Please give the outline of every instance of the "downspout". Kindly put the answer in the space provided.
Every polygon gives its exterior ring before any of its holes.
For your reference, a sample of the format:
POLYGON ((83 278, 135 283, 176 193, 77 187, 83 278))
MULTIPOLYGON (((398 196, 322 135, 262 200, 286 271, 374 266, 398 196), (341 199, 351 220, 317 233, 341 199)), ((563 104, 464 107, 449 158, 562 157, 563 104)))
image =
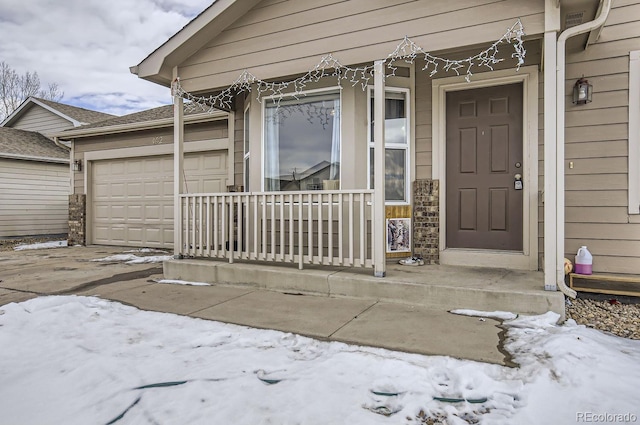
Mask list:
POLYGON ((591 31, 603 25, 607 18, 611 8, 611 0, 602 0, 598 16, 593 20, 567 29, 560 34, 557 41, 556 103, 557 107, 556 134, 556 164, 557 168, 556 183, 557 228, 556 241, 557 246, 556 269, 556 279, 560 291, 570 298, 576 298, 576 292, 565 285, 564 278, 564 248, 565 226, 565 168, 564 164, 565 160, 565 77, 566 41, 571 37, 591 31))
POLYGON ((66 146, 60 142, 58 137, 54 137, 53 140, 56 145, 61 148, 66 149, 68 150, 69 148, 70 147, 66 146))

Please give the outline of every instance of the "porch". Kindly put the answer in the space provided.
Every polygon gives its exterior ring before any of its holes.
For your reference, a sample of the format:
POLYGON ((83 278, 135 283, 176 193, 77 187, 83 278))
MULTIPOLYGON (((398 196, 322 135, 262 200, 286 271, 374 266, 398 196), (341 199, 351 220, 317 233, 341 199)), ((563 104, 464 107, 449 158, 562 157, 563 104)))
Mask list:
POLYGON ((295 264, 264 262, 249 262, 241 259, 233 263, 226 261, 210 259, 181 259, 164 262, 164 278, 238 286, 246 286, 288 293, 366 299, 407 304, 441 310, 468 309, 487 311, 509 311, 520 314, 541 314, 551 310, 565 318, 564 295, 560 292, 543 290, 543 272, 509 270, 505 269, 434 265, 414 266, 402 266, 393 261, 386 261, 387 276, 384 280, 373 276, 370 269, 362 268, 310 265, 300 271, 295 264))

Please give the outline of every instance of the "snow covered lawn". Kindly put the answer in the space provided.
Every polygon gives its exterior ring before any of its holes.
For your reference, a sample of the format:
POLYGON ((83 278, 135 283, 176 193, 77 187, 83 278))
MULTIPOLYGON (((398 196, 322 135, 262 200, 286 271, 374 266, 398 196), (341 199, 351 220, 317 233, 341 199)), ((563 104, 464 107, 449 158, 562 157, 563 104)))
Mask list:
POLYGON ((156 263, 166 261, 172 258, 172 256, 165 255, 161 256, 138 256, 134 254, 118 254, 98 259, 90 260, 96 262, 124 262, 128 264, 156 263))
POLYGON ((431 357, 315 340, 281 332, 260 330, 161 313, 147 312, 95 297, 44 297, 0 307, 0 424, 306 424, 517 424, 571 424, 616 419, 639 420, 638 393, 640 386, 640 342, 611 336, 572 323, 557 327, 555 314, 509 320, 507 347, 521 367, 511 368, 444 357, 431 357))
POLYGON ((43 242, 31 244, 24 244, 18 245, 14 247, 14 251, 32 250, 47 249, 54 248, 67 247, 67 243, 66 239, 61 241, 55 241, 43 242))

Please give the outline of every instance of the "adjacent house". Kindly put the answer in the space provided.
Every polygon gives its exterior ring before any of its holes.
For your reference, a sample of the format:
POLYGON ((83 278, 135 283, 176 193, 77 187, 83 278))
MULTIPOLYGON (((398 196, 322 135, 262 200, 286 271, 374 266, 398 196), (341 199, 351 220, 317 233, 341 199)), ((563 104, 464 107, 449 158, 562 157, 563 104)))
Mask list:
POLYGON ((162 129, 145 128, 129 133, 137 139, 124 142, 123 134, 76 133, 74 159, 84 161, 84 174, 75 174, 75 193, 86 194, 91 243, 173 244, 176 257, 219 258, 307 264, 371 267, 376 276, 385 276, 386 258, 413 253, 432 263, 543 270, 545 289, 564 285, 563 257, 572 257, 580 245, 588 245, 594 256, 594 271, 639 274, 640 262, 640 0, 570 0, 344 1, 218 0, 131 70, 140 77, 174 90, 174 114, 162 121, 162 129), (188 172, 194 153, 217 156, 227 180, 211 189, 193 184, 188 172), (148 209, 126 198, 139 196, 147 178, 151 195, 162 183, 174 200, 148 209), (142 236, 146 231, 115 222, 129 213, 141 226, 159 217, 164 207, 164 219, 172 218, 173 224, 153 230, 166 236, 142 236), (212 112, 211 123, 193 122, 182 106, 212 112), (102 181, 101 172, 123 176, 120 184, 102 181), (162 170, 162 180, 143 175, 150 169, 162 170))
MULTIPOLYGON (((140 247, 173 248, 173 181, 174 177, 173 148, 173 105, 168 105, 99 122, 60 132, 56 136, 61 140, 70 143, 75 163, 80 165, 72 174, 72 193, 69 209, 70 228, 69 237, 70 244, 95 244, 140 247)), ((227 112, 217 111, 213 113, 192 113, 185 116, 184 168, 185 190, 196 193, 226 192, 228 183, 233 180, 233 167, 229 167, 228 158, 234 155, 228 150, 227 112)))
POLYGON ((0 124, 0 127, 8 127, 25 130, 38 132, 50 138, 57 132, 87 124, 94 123, 114 117, 113 115, 35 97, 29 97, 0 124))
POLYGON ((0 237, 7 237, 50 234, 54 235, 67 233, 69 181, 69 149, 55 145, 52 140, 37 132, 0 127, 0 237))
POLYGON ((0 237, 66 234, 68 229, 68 198, 70 190, 70 153, 68 147, 52 139, 52 135, 58 131, 109 118, 114 116, 30 96, 0 124, 0 237))

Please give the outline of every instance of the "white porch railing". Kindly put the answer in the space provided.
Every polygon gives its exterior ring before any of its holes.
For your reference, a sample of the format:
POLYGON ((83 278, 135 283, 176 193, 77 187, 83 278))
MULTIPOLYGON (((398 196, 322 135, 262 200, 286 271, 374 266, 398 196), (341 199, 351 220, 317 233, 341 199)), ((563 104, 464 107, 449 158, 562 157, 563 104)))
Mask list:
POLYGON ((373 231, 373 190, 340 190, 332 191, 190 194, 180 194, 182 227, 180 237, 181 255, 191 257, 225 258, 232 262, 237 259, 299 264, 300 269, 306 264, 358 267, 373 267, 373 231))

